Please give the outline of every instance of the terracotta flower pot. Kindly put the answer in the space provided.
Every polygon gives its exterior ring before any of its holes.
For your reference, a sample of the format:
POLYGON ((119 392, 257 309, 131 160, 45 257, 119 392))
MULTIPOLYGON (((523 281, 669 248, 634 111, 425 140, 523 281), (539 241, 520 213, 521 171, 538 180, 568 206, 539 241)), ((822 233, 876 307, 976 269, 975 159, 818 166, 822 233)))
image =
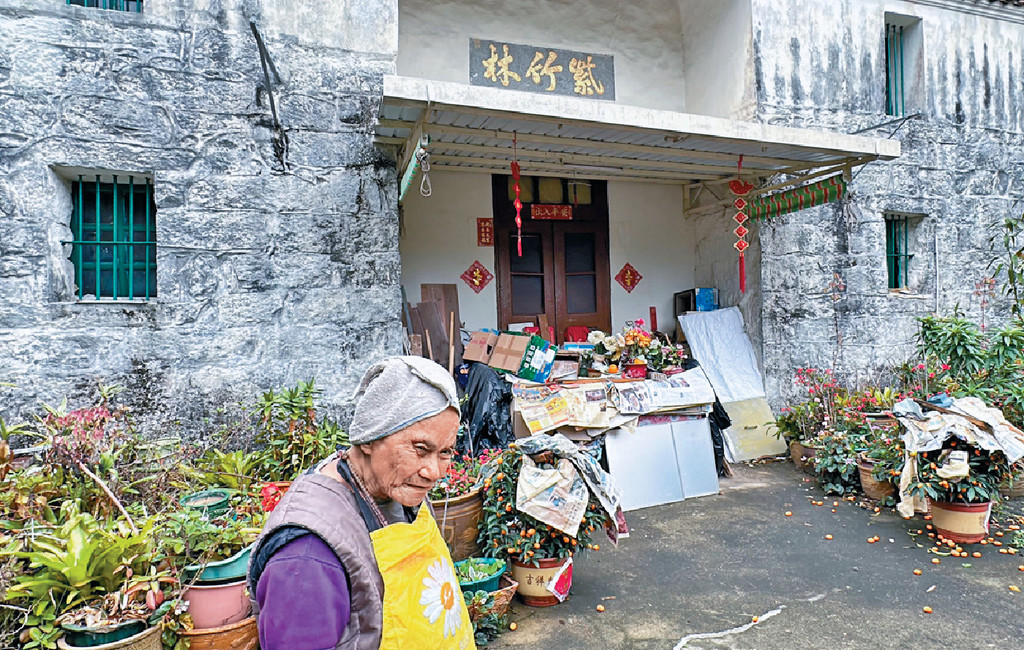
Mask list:
POLYGON ((794 440, 789 445, 791 459, 798 468, 809 473, 814 473, 813 459, 818 448, 808 445, 806 445, 799 441, 794 440))
POLYGON ((444 539, 450 550, 453 561, 458 561, 479 555, 480 549, 477 540, 479 533, 479 524, 482 518, 483 499, 481 491, 477 489, 465 495, 445 500, 430 501, 436 521, 444 539))
POLYGON ((226 584, 211 584, 197 583, 185 588, 181 599, 189 602, 188 612, 191 616, 196 629, 210 629, 232 624, 244 619, 250 613, 250 603, 246 587, 246 579, 226 584))
POLYGON ((938 532, 946 538, 958 543, 975 543, 987 538, 992 503, 967 504, 936 501, 928 500, 932 517, 932 523, 938 532))
POLYGON ((188 640, 190 650, 257 650, 259 638, 256 616, 252 616, 241 621, 220 627, 204 629, 195 629, 188 631, 179 631, 178 636, 188 640))
POLYGON ((862 489, 867 497, 879 501, 891 496, 895 493, 895 486, 891 483, 887 481, 879 481, 874 478, 873 471, 876 462, 865 457, 859 453, 856 461, 860 478, 862 489))
MULTIPOLYGON (((522 563, 517 560, 512 560, 512 577, 519 585, 518 594, 523 603, 529 606, 540 607, 547 607, 559 604, 562 601, 545 587, 550 581, 571 558, 546 558, 544 559, 535 559, 538 566, 522 563)), ((567 595, 572 583, 572 566, 570 566, 562 573, 557 588, 567 595)))

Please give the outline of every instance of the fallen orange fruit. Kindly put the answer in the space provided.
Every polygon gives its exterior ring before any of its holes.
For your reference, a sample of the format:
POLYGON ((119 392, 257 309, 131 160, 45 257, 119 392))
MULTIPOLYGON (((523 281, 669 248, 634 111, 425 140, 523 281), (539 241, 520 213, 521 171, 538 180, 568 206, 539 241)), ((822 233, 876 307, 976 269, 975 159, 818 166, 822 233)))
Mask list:
POLYGON ((790 511, 786 511, 785 514, 785 516, 789 517, 792 516, 792 512, 790 511))
POLYGON ((976 558, 981 558, 982 556, 983 555, 979 552, 975 551, 973 554, 973 557, 976 558))
POLYGON ((756 623, 759 621, 759 617, 757 616, 753 616, 752 618, 752 622, 755 623, 756 623))
POLYGON ((931 607, 927 606, 925 606, 922 611, 927 614, 931 614, 932 612, 933 611, 931 607))
POLYGON ((517 623, 515 622, 511 622, 509 625, 509 629, 513 631, 517 629, 517 623))
POLYGON ((914 569, 913 572, 914 575, 922 575, 922 570, 920 569, 914 569))
POLYGON ((933 564, 940 564, 941 562, 942 561, 938 558, 931 559, 933 564))
POLYGON ((1016 592, 1020 592, 1021 591, 1019 586, 1015 585, 1010 585, 1009 588, 1012 591, 1016 592))
POLYGON ((605 610, 605 606, 600 604, 596 606, 596 611, 600 612, 604 612, 605 610))

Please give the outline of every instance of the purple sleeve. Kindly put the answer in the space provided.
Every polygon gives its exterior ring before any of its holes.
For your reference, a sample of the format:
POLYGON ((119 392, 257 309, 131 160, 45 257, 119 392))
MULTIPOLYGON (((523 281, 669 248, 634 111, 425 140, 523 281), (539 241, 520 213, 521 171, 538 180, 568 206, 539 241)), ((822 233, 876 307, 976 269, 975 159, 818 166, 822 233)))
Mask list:
POLYGON ((350 597, 346 574, 342 564, 330 547, 316 535, 308 534, 291 541, 275 553, 267 563, 256 587, 256 599, 260 609, 258 620, 260 647, 264 650, 319 650, 336 647, 350 619, 350 597))

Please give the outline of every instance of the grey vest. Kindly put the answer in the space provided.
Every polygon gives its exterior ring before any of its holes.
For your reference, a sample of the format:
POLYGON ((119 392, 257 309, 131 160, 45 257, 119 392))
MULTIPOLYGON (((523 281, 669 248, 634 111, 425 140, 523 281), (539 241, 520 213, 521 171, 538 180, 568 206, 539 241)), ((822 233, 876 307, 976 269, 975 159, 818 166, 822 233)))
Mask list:
MULTIPOLYGON (((270 533, 283 526, 300 526, 309 530, 324 540, 341 560, 349 580, 351 603, 350 621, 336 647, 340 650, 378 650, 381 641, 384 586, 373 551, 370 537, 351 489, 332 478, 318 473, 300 475, 294 482, 270 515, 255 544, 251 557, 255 559, 261 546, 270 533)), ((256 585, 249 574, 249 592, 253 600, 254 611, 259 613, 255 601, 256 585)))

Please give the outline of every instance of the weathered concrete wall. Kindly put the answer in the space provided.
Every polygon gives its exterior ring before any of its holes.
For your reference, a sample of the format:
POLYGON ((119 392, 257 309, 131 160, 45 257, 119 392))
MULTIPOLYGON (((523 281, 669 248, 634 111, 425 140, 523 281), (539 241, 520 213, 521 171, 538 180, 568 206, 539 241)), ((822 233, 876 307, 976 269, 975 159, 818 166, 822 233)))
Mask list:
MULTIPOLYGON (((892 162, 870 164, 856 173, 849 202, 820 207, 780 218, 761 230, 763 269, 764 360, 769 394, 778 400, 793 393, 792 372, 798 366, 830 367, 836 359, 839 372, 854 382, 866 380, 875 370, 909 355, 918 317, 936 310, 946 313, 958 306, 977 319, 981 315, 975 285, 991 272, 986 268, 993 256, 988 241, 997 222, 1024 209, 1024 165, 1020 153, 1024 144, 1024 80, 1024 8, 1002 7, 1007 21, 976 15, 968 2, 960 12, 917 3, 880 0, 752 0, 758 119, 771 123, 825 128, 846 133, 858 132, 901 140, 903 155, 892 162), (919 18, 923 46, 916 80, 908 79, 908 114, 921 112, 903 123, 878 126, 893 119, 885 115, 883 31, 886 11, 919 18), (924 214, 916 243, 911 243, 911 293, 887 291, 884 214, 887 210, 924 214), (847 286, 837 302, 832 300, 828 287, 837 272, 847 286)), ((988 320, 1005 313, 1005 302, 989 306, 988 320)))
POLYGON ((142 406, 146 429, 202 436, 219 405, 254 398, 256 391, 316 376, 330 410, 343 415, 360 372, 374 359, 400 350, 398 236, 394 163, 375 150, 370 138, 385 74, 394 72, 397 47, 397 3, 365 1, 189 0, 147 3, 145 13, 133 14, 22 0, 0 0, 0 380, 17 384, 0 405, 4 417, 16 417, 46 402, 90 392, 98 379, 128 386, 127 400, 142 406), (85 304, 77 302, 70 254, 70 185, 55 165, 153 174, 157 209, 158 298, 148 303, 85 304), (250 17, 260 27, 283 82, 273 90, 288 143, 283 164, 274 153, 272 124, 257 47, 249 26, 250 17))

